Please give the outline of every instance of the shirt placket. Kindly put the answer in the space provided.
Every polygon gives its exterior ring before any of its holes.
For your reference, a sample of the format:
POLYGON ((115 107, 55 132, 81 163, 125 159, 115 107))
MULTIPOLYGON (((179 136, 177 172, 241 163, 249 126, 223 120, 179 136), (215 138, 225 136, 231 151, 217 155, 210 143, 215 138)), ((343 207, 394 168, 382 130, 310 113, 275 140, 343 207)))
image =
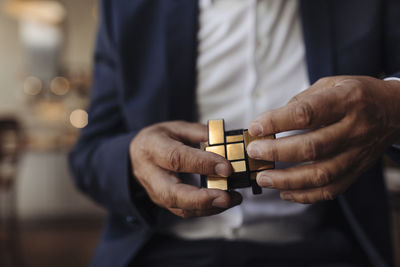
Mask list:
POLYGON ((250 25, 248 39, 249 45, 247 46, 248 52, 248 79, 247 86, 245 94, 249 100, 246 115, 246 121, 249 122, 252 120, 255 114, 255 105, 257 101, 257 82, 258 78, 257 63, 256 55, 257 39, 257 4, 258 0, 248 0, 248 4, 249 2, 247 13, 248 11, 249 27, 250 25))

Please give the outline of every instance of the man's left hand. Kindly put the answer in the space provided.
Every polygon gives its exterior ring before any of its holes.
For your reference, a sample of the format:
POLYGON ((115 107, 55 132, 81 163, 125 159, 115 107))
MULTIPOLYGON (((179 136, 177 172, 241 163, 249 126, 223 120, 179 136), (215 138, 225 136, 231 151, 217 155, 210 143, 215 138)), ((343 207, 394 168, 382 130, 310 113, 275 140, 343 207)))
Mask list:
POLYGON ((281 198, 287 200, 303 203, 313 203, 323 200, 330 200, 342 193, 357 180, 359 176, 381 157, 388 146, 399 140, 400 126, 400 83, 396 81, 383 81, 371 77, 357 76, 340 76, 321 79, 309 88, 293 98, 286 106, 264 113, 250 123, 249 128, 250 135, 261 136, 293 130, 310 129, 307 133, 271 140, 253 141, 248 148, 248 153, 251 158, 283 162, 301 162, 305 163, 288 169, 264 171, 258 174, 257 181, 260 186, 281 190, 281 198))

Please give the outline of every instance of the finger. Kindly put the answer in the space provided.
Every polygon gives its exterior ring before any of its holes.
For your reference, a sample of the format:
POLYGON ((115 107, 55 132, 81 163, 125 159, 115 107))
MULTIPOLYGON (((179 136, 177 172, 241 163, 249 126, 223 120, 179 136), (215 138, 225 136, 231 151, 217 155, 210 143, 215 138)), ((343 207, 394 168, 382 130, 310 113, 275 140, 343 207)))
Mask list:
POLYGON ((195 217, 199 217, 210 216, 218 214, 228 209, 216 208, 214 208, 206 210, 191 210, 175 209, 171 208, 173 209, 167 209, 176 215, 180 217, 185 219, 195 217))
POLYGON ((344 173, 348 170, 352 163, 352 158, 354 158, 354 152, 347 152, 339 155, 331 159, 293 167, 287 169, 275 170, 269 170, 261 172, 257 175, 257 183, 262 187, 272 188, 282 190, 301 190, 322 187, 333 183, 342 178, 344 173))
POLYGON ((346 110, 342 104, 342 100, 341 95, 333 90, 310 95, 298 101, 290 103, 283 107, 266 112, 258 117, 249 124, 249 131, 252 136, 263 136, 286 131, 317 128, 323 125, 327 125, 333 122, 340 120, 345 114, 346 110))
POLYGON ((307 89, 301 92, 291 99, 289 102, 290 103, 299 101, 305 97, 315 93, 335 87, 336 83, 336 77, 327 77, 325 78, 321 78, 307 89))
POLYGON ((177 140, 185 142, 185 143, 198 145, 201 142, 207 141, 208 137, 207 126, 199 123, 194 123, 182 121, 176 121, 170 122, 165 124, 164 127, 168 128, 168 132, 171 133, 171 137, 177 140))
POLYGON ((214 153, 202 151, 202 150, 187 146, 178 141, 167 138, 158 138, 153 145, 151 156, 152 160, 159 166, 165 169, 176 172, 195 173, 206 175, 217 175, 225 177, 229 177, 233 170, 231 164, 225 158, 214 153))
MULTIPOLYGON (((183 209, 171 208, 169 210, 176 215, 185 219, 187 218, 209 216, 218 214, 227 210, 227 208, 222 208, 214 207, 210 209, 196 210, 187 210, 183 209)), ((242 202, 242 197, 239 193, 235 192, 231 192, 227 193, 231 196, 231 207, 238 205, 242 202)))
POLYGON ((242 201, 242 196, 237 192, 228 192, 220 190, 214 189, 198 188, 194 186, 183 184, 180 183, 171 188, 171 195, 173 201, 170 206, 172 208, 179 208, 187 210, 208 210, 214 208, 220 208, 227 209, 240 204, 242 201))
POLYGON ((164 199, 168 198, 168 191, 171 186, 176 184, 180 182, 179 178, 175 175, 168 171, 164 170, 157 166, 153 163, 146 160, 143 165, 138 168, 134 168, 134 176, 144 188, 152 201, 156 204, 162 207, 166 207, 166 201, 164 199))
POLYGON ((257 140, 250 143, 247 149, 248 155, 252 158, 261 160, 287 162, 302 162, 318 160, 332 155, 334 152, 343 150, 343 148, 347 148, 357 143, 352 143, 350 139, 353 128, 350 123, 350 120, 342 120, 340 122, 302 134, 295 135, 272 140, 257 140))
POLYGON ((229 192, 213 189, 198 188, 194 186, 181 183, 179 179, 170 173, 154 165, 147 167, 147 179, 140 179, 145 181, 143 184, 151 199, 160 206, 167 208, 174 208, 188 210, 208 210, 214 208, 221 208, 225 209, 230 208, 241 203, 242 199, 241 195, 237 192, 229 192))
POLYGON ((285 200, 296 202, 304 204, 313 204, 322 201, 330 200, 334 200, 337 196, 345 192, 348 188, 355 180, 358 176, 344 176, 343 178, 336 181, 336 182, 323 187, 304 190, 281 191, 280 196, 283 200, 285 200))

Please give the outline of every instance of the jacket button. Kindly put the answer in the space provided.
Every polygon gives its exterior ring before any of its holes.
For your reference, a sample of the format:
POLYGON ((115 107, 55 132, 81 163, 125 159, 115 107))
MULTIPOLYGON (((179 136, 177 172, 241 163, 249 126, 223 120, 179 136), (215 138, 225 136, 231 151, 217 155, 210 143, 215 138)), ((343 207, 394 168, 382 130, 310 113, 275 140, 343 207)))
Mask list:
POLYGON ((127 216, 126 218, 126 222, 130 224, 137 224, 138 222, 138 220, 132 216, 127 216))

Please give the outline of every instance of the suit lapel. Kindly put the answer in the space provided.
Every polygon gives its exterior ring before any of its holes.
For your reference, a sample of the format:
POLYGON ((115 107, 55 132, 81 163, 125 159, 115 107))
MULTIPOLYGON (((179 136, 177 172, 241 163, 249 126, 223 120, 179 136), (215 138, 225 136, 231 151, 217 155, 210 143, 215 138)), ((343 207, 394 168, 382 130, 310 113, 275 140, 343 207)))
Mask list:
MULTIPOLYGON (((169 0, 166 6, 167 10, 166 17, 166 50, 167 59, 168 87, 171 94, 169 101, 170 109, 169 119, 180 119, 192 121, 196 119, 196 107, 195 94, 197 70, 196 71, 197 48, 198 16, 198 0, 169 0)), ((335 75, 336 71, 334 56, 333 15, 332 8, 334 3, 330 0, 300 0, 300 9, 303 25, 304 38, 306 49, 306 55, 309 77, 311 83, 323 77, 335 75)))
POLYGON ((198 27, 198 0, 169 0, 167 6, 166 22, 167 58, 168 85, 171 97, 169 100, 170 106, 170 113, 168 117, 173 120, 186 120, 191 121, 196 120, 195 92, 196 84, 197 35, 198 27))
POLYGON ((301 0, 300 5, 300 10, 302 18, 304 38, 306 49, 306 57, 310 82, 313 83, 320 78, 335 75, 336 70, 334 58, 333 14, 332 8, 334 3, 330 0, 301 0))

